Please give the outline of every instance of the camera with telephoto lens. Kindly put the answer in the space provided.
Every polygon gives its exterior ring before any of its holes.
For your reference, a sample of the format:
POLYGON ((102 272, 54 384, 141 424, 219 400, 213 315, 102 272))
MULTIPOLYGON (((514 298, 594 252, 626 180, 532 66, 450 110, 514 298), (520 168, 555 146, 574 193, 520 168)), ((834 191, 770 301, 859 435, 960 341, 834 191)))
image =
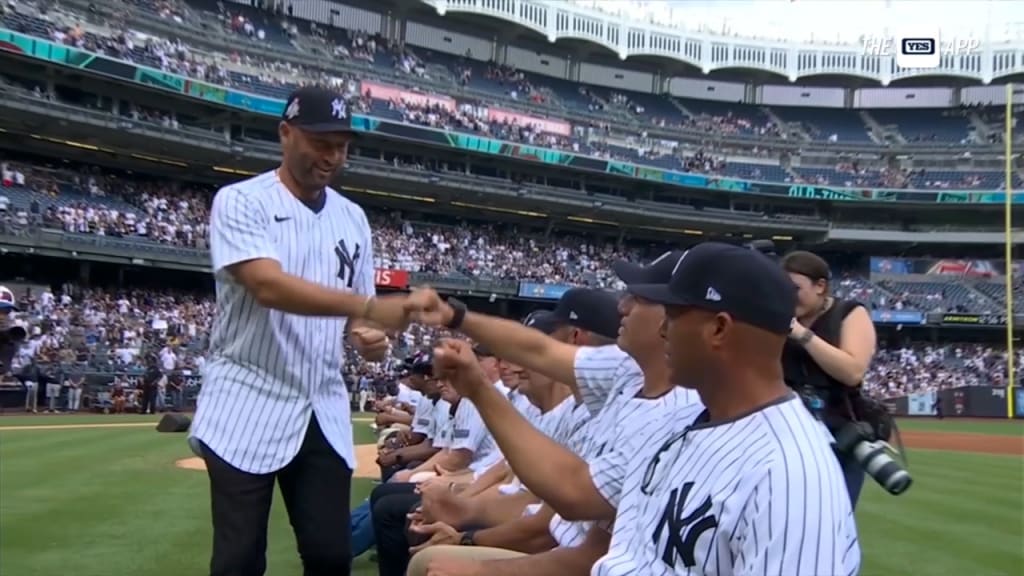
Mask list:
POLYGON ((873 427, 868 422, 856 422, 850 421, 841 426, 835 433, 836 450, 851 455, 870 476, 892 495, 901 495, 912 485, 912 477, 900 461, 894 458, 895 451, 885 440, 879 439, 873 427))

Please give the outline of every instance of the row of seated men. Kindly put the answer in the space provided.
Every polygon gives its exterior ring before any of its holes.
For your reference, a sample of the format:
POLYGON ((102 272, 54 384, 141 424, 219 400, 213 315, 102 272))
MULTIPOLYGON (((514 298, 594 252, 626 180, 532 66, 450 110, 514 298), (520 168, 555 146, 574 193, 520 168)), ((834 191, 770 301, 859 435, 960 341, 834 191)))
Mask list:
MULTIPOLYGON (((461 399, 455 388, 436 378, 430 353, 423 353, 407 362, 407 374, 394 398, 381 404, 377 418, 379 462, 383 484, 376 488, 368 501, 353 512, 353 554, 360 555, 376 544, 381 574, 424 574, 431 558, 438 554, 455 557, 498 559, 580 544, 586 533, 545 506, 515 477, 472 403, 461 399)), ((580 433, 591 418, 586 404, 565 384, 496 357, 480 345, 472 348, 485 374, 518 411, 547 436, 577 453, 583 452, 586 436, 580 433)), ((546 334, 575 345, 595 347, 615 344, 619 326, 617 303, 608 292, 576 288, 561 299, 555 310, 534 312, 523 323, 546 334)))
MULTIPOLYGON (((522 450, 506 459, 479 409, 458 391, 466 386, 434 377, 446 362, 426 355, 414 358, 398 395, 377 420, 381 429, 378 462, 383 480, 352 516, 352 551, 357 556, 376 546, 379 576, 569 575, 682 574, 782 573, 856 573, 861 562, 850 502, 829 492, 830 503, 821 514, 829 520, 808 536, 808 544, 831 546, 832 553, 813 557, 793 553, 763 524, 768 505, 745 506, 771 492, 730 485, 746 474, 747 456, 762 454, 764 437, 750 438, 748 449, 737 453, 724 444, 706 462, 705 484, 693 492, 715 492, 718 519, 697 502, 686 502, 691 485, 676 487, 659 524, 660 507, 636 511, 634 490, 622 484, 632 466, 631 457, 661 442, 655 439, 684 422, 700 425, 703 407, 695 390, 669 384, 662 327, 665 309, 630 295, 621 299, 603 290, 576 288, 565 293, 554 310, 534 312, 523 321, 532 331, 505 324, 507 343, 500 349, 473 348, 481 389, 492 387, 509 400, 505 419, 521 417, 534 425, 519 440, 544 452, 552 441, 587 464, 589 483, 577 486, 571 477, 554 498, 540 498, 529 488, 542 472, 530 471, 558 464, 544 460, 524 465, 522 450), (733 471, 727 480, 707 475, 719 464, 733 471), (758 542, 757 531, 769 539, 758 542)), ((616 267, 616 275, 628 285, 664 284, 682 259, 678 255, 643 266, 616 267)), ((659 451, 635 491, 667 498, 670 471, 658 473, 657 461, 673 456, 659 451)), ((801 403, 790 395, 779 402, 777 418, 809 419, 801 403)), ((839 467, 833 462, 822 470, 823 486, 843 488, 839 467)), ((675 459, 662 463, 673 470, 680 464, 677 437, 665 441, 675 459)), ((833 459, 824 442, 812 442, 814 459, 833 459)), ((795 446, 792 429, 779 442, 795 446)), ((779 527, 786 527, 790 520, 778 517, 779 527)), ((817 432, 804 428, 806 440, 817 432)), ((486 420, 494 426, 495 411, 486 420)), ((502 448, 510 440, 501 435, 502 448)))

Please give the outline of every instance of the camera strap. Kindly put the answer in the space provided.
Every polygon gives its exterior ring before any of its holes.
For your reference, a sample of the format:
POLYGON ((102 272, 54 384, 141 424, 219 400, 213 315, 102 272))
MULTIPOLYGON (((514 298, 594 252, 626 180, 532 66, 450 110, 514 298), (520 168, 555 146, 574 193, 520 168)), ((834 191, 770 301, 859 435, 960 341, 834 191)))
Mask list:
MULTIPOLYGON (((881 440, 896 456, 902 463, 903 467, 909 471, 909 465, 905 447, 902 441, 902 437, 895 419, 886 411, 890 419, 892 430, 891 436, 896 441, 896 447, 894 448, 888 439, 881 440)), ((858 419, 857 414, 852 405, 850 394, 844 394, 844 404, 852 422, 862 422, 858 419)))

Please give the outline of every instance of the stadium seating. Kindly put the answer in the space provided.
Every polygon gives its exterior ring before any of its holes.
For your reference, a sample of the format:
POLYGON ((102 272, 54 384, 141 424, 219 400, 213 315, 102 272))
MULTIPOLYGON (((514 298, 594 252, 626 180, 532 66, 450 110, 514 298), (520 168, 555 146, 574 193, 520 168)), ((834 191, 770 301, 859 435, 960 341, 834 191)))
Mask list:
MULTIPOLYGON (((588 118, 600 118, 626 132, 638 130, 636 121, 681 128, 692 133, 772 139, 782 132, 760 107, 735 103, 676 98, 589 86, 415 47, 388 45, 386 40, 357 31, 320 27, 314 36, 310 22, 270 15, 253 7, 233 3, 223 6, 208 2, 197 2, 173 8, 147 0, 136 0, 136 8, 161 18, 221 35, 227 48, 238 52, 220 54, 213 65, 192 60, 187 46, 153 37, 143 41, 83 22, 68 28, 27 8, 6 11, 2 19, 5 26, 25 33, 66 42, 159 68, 281 99, 300 82, 354 82, 351 75, 304 68, 287 60, 290 54, 303 54, 297 47, 311 38, 328 38, 324 46, 334 51, 338 63, 364 68, 358 77, 389 83, 400 77, 402 83, 433 82, 432 87, 444 86, 459 99, 474 100, 457 88, 462 79, 479 92, 497 97, 496 102, 515 100, 518 106, 536 107, 539 115, 580 114, 588 118), (247 45, 280 47, 281 61, 269 62, 245 51, 247 45)), ((852 176, 827 167, 805 166, 793 169, 803 182, 837 185, 961 189, 999 189, 1002 178, 997 172, 913 171, 900 178, 881 178, 869 172, 852 176)), ((540 144, 669 169, 732 175, 761 174, 762 179, 786 182, 794 179, 791 174, 776 166, 718 166, 709 171, 688 159, 641 153, 640 147, 613 148, 582 140, 549 140, 540 144)), ((969 122, 961 111, 917 110, 871 110, 880 124, 894 124, 907 140, 928 143, 959 143, 967 138, 969 122)), ((814 108, 778 107, 771 110, 785 122, 798 124, 816 141, 868 143, 872 141, 857 111, 814 108)), ((449 129, 508 136, 500 127, 485 123, 470 127, 463 123, 447 125, 449 129)), ((399 121, 402 115, 380 99, 367 103, 372 114, 399 121)))

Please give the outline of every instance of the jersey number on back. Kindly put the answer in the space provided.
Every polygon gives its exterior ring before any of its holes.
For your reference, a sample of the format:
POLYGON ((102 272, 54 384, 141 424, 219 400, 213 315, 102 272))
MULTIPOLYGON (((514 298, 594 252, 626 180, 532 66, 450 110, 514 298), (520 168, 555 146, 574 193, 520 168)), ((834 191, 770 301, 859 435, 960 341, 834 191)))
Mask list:
POLYGON ((667 532, 661 559, 668 566, 673 568, 677 555, 683 560, 683 564, 688 568, 695 566, 695 547, 700 536, 705 532, 718 527, 718 522, 714 515, 708 514, 712 505, 709 495, 692 513, 683 516, 688 497, 694 485, 694 482, 687 482, 680 488, 673 489, 652 536, 656 547, 660 544, 663 532, 667 532))
POLYGON ((355 243, 355 250, 350 252, 344 239, 340 239, 335 247, 335 252, 339 261, 339 268, 337 277, 342 280, 350 290, 353 286, 356 267, 361 255, 361 248, 359 243, 355 243))

